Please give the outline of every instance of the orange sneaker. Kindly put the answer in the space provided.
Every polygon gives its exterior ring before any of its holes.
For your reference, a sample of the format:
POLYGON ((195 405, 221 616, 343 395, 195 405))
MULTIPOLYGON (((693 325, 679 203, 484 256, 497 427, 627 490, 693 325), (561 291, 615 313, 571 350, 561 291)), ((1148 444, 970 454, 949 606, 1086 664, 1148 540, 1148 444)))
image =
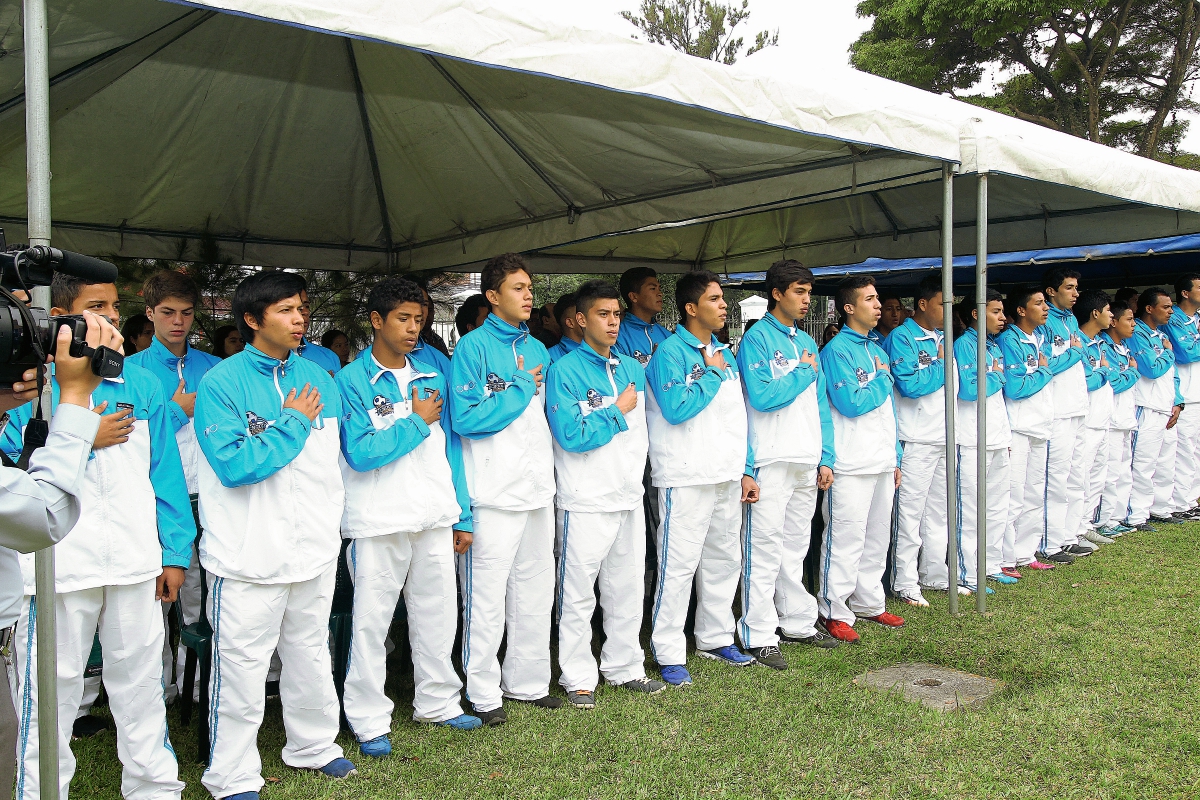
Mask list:
POLYGON ((868 620, 889 628, 897 629, 903 627, 905 623, 903 618, 885 611, 884 613, 878 615, 869 617, 861 617, 861 619, 868 620))
POLYGON ((824 622, 824 626, 830 636, 843 642, 850 644, 858 643, 860 639, 859 635, 854 631, 853 627, 843 622, 835 620, 829 620, 824 622))

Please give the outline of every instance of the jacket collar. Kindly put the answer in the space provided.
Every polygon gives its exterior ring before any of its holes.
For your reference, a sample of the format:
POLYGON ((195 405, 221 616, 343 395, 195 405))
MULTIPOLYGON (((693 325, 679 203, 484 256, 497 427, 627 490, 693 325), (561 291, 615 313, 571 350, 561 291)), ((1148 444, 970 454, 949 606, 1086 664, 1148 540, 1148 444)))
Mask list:
POLYGON ((615 368, 620 365, 620 360, 615 353, 615 349, 610 351, 610 357, 607 359, 601 355, 585 341, 575 345, 575 349, 582 353, 584 358, 598 365, 602 366, 607 365, 615 368))
POLYGON ((1072 309, 1061 309, 1052 303, 1048 303, 1049 315, 1048 322, 1052 319, 1057 319, 1065 324, 1069 327, 1068 319, 1074 317, 1072 309))
MULTIPOLYGON (((361 358, 365 363, 369 357, 368 367, 369 381, 373 385, 379 380, 382 375, 392 372, 392 369, 384 366, 374 357, 372 345, 361 358)), ((411 370, 410 381, 425 377, 434 377, 437 373, 427 373, 421 372, 417 365, 411 357, 416 348, 406 356, 406 366, 411 370)))
POLYGON ((185 343, 185 355, 181 357, 175 356, 161 341, 154 337, 148 350, 150 357, 166 366, 172 370, 176 370, 181 362, 186 363, 188 356, 192 353, 192 348, 185 343))
POLYGON ((900 327, 906 328, 916 341, 927 340, 940 344, 943 340, 943 336, 940 331, 932 330, 926 330, 911 318, 907 318, 900 327))
POLYGON ((245 360, 249 361, 255 370, 265 375, 271 375, 277 367, 282 366, 285 370, 295 365, 300 357, 296 350, 289 351, 287 358, 281 361, 264 353, 251 344, 247 343, 242 352, 245 360))
POLYGON ((1136 319, 1135 322, 1135 331, 1142 330, 1146 336, 1163 336, 1161 329, 1151 328, 1147 323, 1140 319, 1136 319))
POLYGON ((563 335, 559 342, 565 353, 569 353, 579 348, 584 343, 578 342, 563 335))
POLYGON ((841 337, 846 337, 846 342, 851 345, 864 345, 870 342, 878 343, 879 340, 877 336, 873 330, 866 335, 861 334, 856 331, 848 324, 842 326, 839 332, 832 342, 841 337))
MULTIPOLYGON (((686 343, 689 348, 698 350, 705 346, 698 338, 691 334, 681 322, 676 328, 676 335, 680 337, 686 343)), ((726 349, 729 347, 716 340, 715 336, 711 336, 711 345, 715 350, 726 349)))
POLYGON ((312 346, 312 344, 305 335, 304 337, 302 337, 299 345, 295 351, 297 354, 302 356, 304 352, 308 347, 312 346))
POLYGON ((503 320, 494 313, 489 313, 482 327, 492 336, 509 345, 522 342, 529 337, 529 330, 527 324, 523 323, 515 327, 503 320))
POLYGON ((1178 306, 1174 306, 1172 312, 1172 319, 1184 324, 1193 324, 1200 325, 1200 310, 1194 315, 1188 315, 1178 306))
POLYGON ((651 321, 647 322, 635 315, 632 311, 627 309, 622 318, 622 325, 627 324, 636 329, 645 330, 651 328, 657 324, 657 316, 653 317, 651 321))
POLYGON ((784 333, 791 338, 795 338, 799 330, 798 325, 794 324, 790 326, 784 325, 775 315, 768 311, 764 316, 757 324, 767 324, 784 333))

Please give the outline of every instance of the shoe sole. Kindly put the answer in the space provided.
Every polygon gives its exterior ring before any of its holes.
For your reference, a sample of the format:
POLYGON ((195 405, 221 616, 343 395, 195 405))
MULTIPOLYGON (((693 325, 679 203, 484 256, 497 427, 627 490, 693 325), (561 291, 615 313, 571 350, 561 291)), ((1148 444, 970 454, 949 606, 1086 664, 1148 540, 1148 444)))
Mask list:
POLYGON ((930 604, 926 601, 919 601, 907 598, 901 598, 903 602, 907 605, 914 607, 923 608, 929 608, 930 604))
POLYGON ((756 659, 751 658, 750 660, 743 662, 737 662, 726 659, 720 656, 703 651, 697 650, 696 654, 701 657, 720 662, 735 667, 745 667, 750 666, 756 663, 756 659))
POLYGON ((785 663, 780 666, 773 665, 763 661, 756 658, 756 662, 760 665, 777 671, 786 671, 789 666, 785 663))
POLYGON ((583 710, 589 710, 595 708, 595 702, 587 703, 577 703, 572 701, 568 701, 567 705, 573 708, 583 710))
POLYGON ((660 693, 666 690, 671 684, 667 684, 664 680, 664 686, 660 688, 647 690, 635 689, 630 689, 619 684, 609 684, 611 685, 625 690, 635 694, 650 696, 660 693))
POLYGON ((859 621, 868 622, 877 625, 886 629, 894 630, 898 630, 905 627, 905 623, 895 626, 889 625, 870 618, 863 617, 859 617, 859 621))

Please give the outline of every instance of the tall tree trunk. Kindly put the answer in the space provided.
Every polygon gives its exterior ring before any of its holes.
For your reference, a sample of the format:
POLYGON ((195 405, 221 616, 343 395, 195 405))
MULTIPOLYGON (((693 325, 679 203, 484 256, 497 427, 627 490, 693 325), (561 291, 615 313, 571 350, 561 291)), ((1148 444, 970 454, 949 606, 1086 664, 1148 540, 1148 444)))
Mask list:
POLYGON ((1160 136, 1168 116, 1178 103, 1181 90, 1191 68, 1200 32, 1200 16, 1197 12, 1197 3, 1192 0, 1185 0, 1173 49, 1170 67, 1153 113, 1147 124, 1138 152, 1144 157, 1153 158, 1158 154, 1160 136))

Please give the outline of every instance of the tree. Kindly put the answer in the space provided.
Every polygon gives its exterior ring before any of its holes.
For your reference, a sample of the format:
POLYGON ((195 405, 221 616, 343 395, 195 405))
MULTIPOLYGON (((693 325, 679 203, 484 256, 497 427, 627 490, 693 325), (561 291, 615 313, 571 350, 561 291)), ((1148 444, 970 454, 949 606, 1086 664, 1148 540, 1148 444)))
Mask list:
POLYGON ((1200 0, 1073 0, 1065 6, 1046 0, 862 0, 857 7, 859 16, 874 17, 872 27, 851 46, 851 63, 858 69, 951 96, 1094 141, 1121 147, 1150 158, 1175 150, 1188 125, 1175 119, 1174 112, 1197 109, 1185 90, 1197 76, 1200 0), (968 94, 991 67, 1009 75, 994 94, 968 94))
POLYGON ((619 12, 622 17, 636 26, 650 42, 669 45, 680 52, 730 65, 741 56, 747 56, 778 43, 778 32, 761 31, 756 34, 754 44, 740 54, 744 44, 743 37, 733 38, 734 29, 749 18, 748 0, 743 0, 740 7, 733 3, 727 5, 706 0, 641 0, 640 17, 629 11, 619 12))

